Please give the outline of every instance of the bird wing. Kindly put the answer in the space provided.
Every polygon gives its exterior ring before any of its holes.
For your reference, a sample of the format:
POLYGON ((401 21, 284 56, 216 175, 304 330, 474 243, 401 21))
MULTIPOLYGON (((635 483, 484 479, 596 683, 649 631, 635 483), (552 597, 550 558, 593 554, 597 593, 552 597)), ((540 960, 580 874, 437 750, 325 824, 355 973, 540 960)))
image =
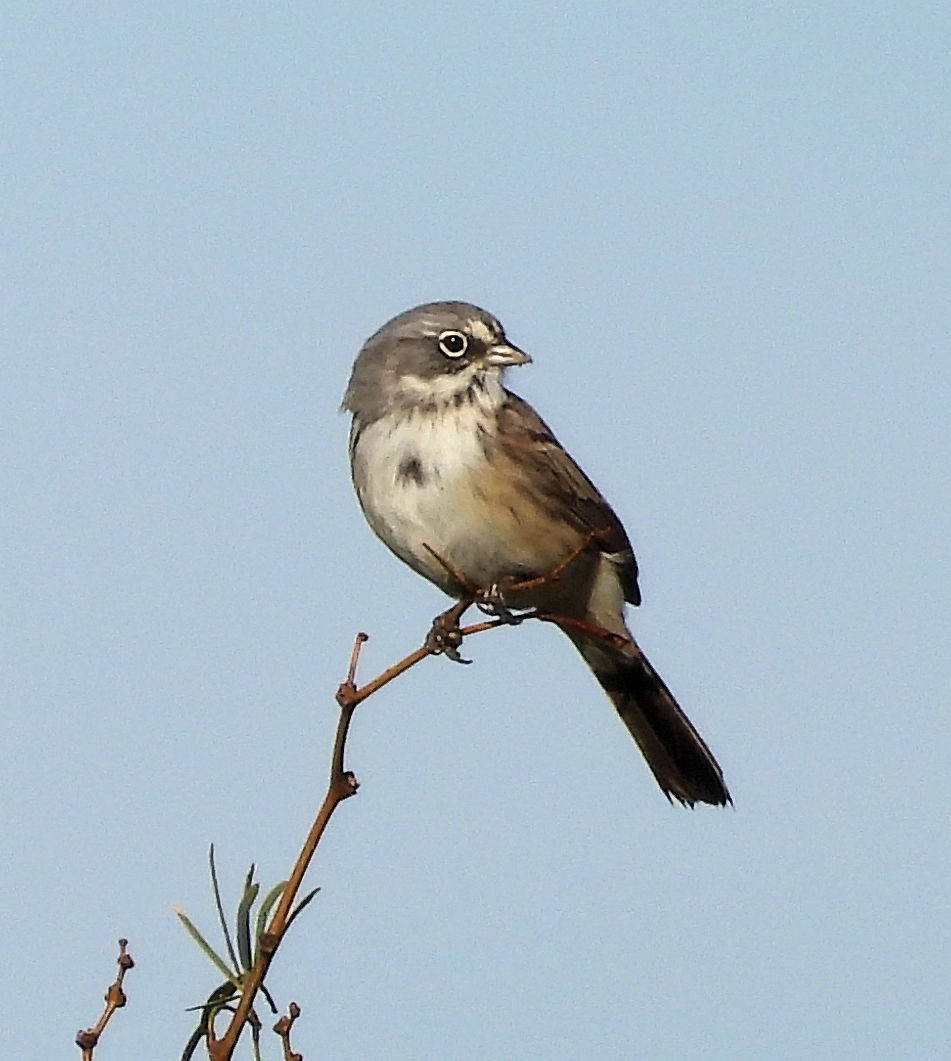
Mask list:
POLYGON ((629 538, 618 516, 595 486, 560 443, 547 425, 529 404, 513 393, 507 392, 507 398, 499 413, 498 443, 507 450, 506 456, 525 470, 527 478, 538 491, 538 499, 556 518, 569 521, 586 535, 596 531, 600 537, 600 550, 615 564, 621 579, 626 601, 635 605, 640 603, 641 597, 637 582, 638 568, 629 538))

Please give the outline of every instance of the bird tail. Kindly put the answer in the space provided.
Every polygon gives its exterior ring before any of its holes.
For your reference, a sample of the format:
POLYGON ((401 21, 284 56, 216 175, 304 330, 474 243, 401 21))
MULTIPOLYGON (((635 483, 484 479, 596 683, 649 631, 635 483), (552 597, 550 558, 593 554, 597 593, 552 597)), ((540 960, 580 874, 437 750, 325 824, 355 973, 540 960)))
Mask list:
POLYGON ((698 802, 721 806, 732 802, 719 765, 710 750, 632 637, 624 645, 580 628, 564 627, 565 631, 582 655, 628 728, 665 795, 691 807, 698 802))

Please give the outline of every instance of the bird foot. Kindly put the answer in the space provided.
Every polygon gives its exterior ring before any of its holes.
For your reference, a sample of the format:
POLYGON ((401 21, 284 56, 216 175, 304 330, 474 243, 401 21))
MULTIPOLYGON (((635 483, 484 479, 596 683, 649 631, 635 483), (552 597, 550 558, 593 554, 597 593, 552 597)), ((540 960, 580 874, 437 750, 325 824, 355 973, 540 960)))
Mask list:
POLYGON ((472 661, 462 657, 459 650, 463 637, 459 623, 462 614, 471 602, 460 602, 435 618, 423 644, 434 655, 443 654, 453 662, 469 665, 472 661))
POLYGON ((476 606, 480 611, 504 624, 511 625, 518 625, 526 619, 533 617, 536 609, 530 609, 519 612, 511 609, 506 603, 503 590, 500 585, 496 583, 476 596, 475 602, 476 606))

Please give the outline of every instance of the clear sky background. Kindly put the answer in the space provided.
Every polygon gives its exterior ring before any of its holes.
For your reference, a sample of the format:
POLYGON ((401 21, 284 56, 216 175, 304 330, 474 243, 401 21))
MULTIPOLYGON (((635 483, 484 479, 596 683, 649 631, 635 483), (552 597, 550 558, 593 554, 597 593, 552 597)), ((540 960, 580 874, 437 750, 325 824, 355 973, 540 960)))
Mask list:
POLYGON ((367 678, 418 644, 445 599, 392 558, 366 528, 351 492, 340 398, 359 344, 395 312, 431 298, 467 298, 493 311, 536 362, 509 375, 613 502, 636 544, 645 602, 632 618, 637 636, 723 763, 736 809, 669 807, 589 672, 557 630, 530 625, 472 641, 468 669, 431 659, 360 709, 349 749, 362 791, 339 810, 308 881, 323 888, 275 965, 270 988, 304 1008, 295 1043, 308 1058, 931 1058, 945 1053, 951 1009, 949 611, 951 340, 951 16, 945 3, 86 5, 13 2, 2 14, 3 188, 0 395, 3 971, 5 1057, 70 1057, 74 1032, 96 1018, 120 934, 131 938, 130 1000, 96 1057, 176 1058, 215 974, 173 919, 173 902, 213 929, 205 851, 214 840, 230 904, 252 859, 267 885, 286 875, 324 789, 335 716, 334 697, 357 629, 371 633, 361 674, 367 678))

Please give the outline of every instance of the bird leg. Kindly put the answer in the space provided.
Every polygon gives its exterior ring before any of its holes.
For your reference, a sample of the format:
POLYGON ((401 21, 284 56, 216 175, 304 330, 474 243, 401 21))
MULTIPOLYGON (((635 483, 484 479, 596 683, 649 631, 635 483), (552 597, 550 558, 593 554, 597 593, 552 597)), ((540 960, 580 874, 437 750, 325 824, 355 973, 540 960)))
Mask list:
POLYGON ((472 662, 462 658, 459 651, 463 636, 458 622, 463 614, 473 603, 485 614, 507 625, 517 625, 529 618, 538 618, 564 626, 572 626, 607 640, 624 640, 612 633, 571 618, 539 612, 536 608, 513 610, 506 602, 505 595, 540 589, 556 583, 568 568, 604 535, 604 531, 596 530, 589 533, 581 544, 549 571, 542 575, 518 581, 495 583, 488 587, 477 586, 461 571, 424 542, 424 547, 445 570, 462 591, 459 602, 435 618, 424 644, 434 654, 443 654, 455 662, 466 663, 472 662))

